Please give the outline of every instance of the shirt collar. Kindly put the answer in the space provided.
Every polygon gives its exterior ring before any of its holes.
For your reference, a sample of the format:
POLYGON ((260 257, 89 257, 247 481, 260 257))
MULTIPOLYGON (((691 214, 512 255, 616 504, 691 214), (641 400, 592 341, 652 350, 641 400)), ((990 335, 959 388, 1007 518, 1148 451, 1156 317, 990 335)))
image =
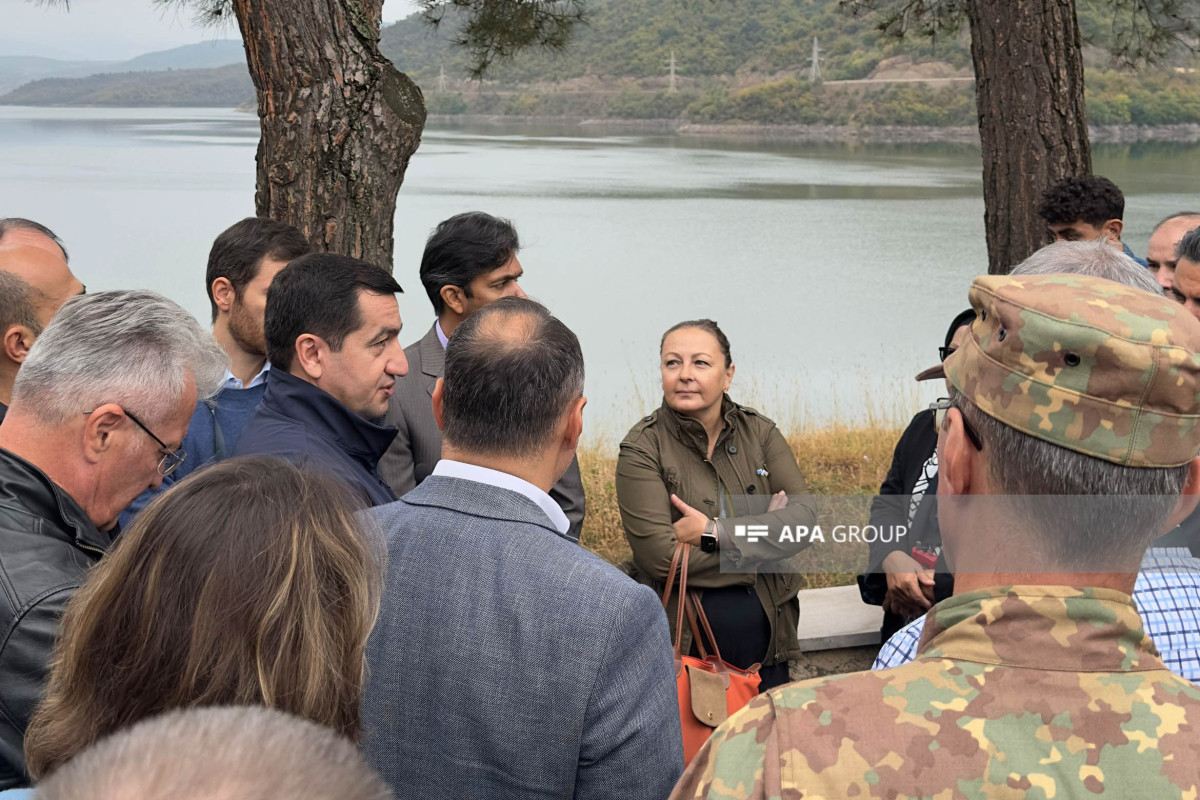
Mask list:
POLYGON ((951 659, 998 665, 1075 672, 1127 672, 1165 669, 1130 596, 1110 589, 1055 586, 1006 586, 962 594, 938 603, 928 614, 918 651, 918 657, 951 659))
MULTIPOLYGON (((706 456, 708 451, 708 435, 701 422, 693 417, 682 414, 670 408, 664 397, 660 410, 660 418, 666 420, 676 433, 676 437, 682 439, 687 438, 691 440, 692 446, 706 456)), ((724 394, 721 401, 721 414, 724 421, 724 425, 716 444, 720 444, 728 433, 737 427, 738 406, 729 398, 728 394, 724 394)))
POLYGON ((248 384, 245 384, 239 379, 227 368, 221 386, 222 389, 246 389, 253 388, 266 382, 266 377, 271 367, 270 362, 267 361, 259 372, 252 378, 248 384))
POLYGON ((473 481, 516 492, 530 499, 542 509, 560 534, 566 535, 570 526, 569 520, 558 505, 548 494, 532 484, 511 474, 489 468, 446 459, 440 459, 431 474, 473 481))
POLYGON ((435 322, 435 328, 436 334, 443 350, 445 350, 448 344, 448 336, 444 333, 439 320, 435 322))

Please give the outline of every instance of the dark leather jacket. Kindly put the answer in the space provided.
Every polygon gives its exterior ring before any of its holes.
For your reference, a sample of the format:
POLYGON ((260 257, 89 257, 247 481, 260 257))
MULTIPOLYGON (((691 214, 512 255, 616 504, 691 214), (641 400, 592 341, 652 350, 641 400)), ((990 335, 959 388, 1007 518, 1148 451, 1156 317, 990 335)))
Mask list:
POLYGON ((23 737, 33 709, 41 699, 60 619, 69 599, 84 580, 88 569, 111 546, 111 535, 98 531, 81 507, 34 465, 0 448, 0 790, 28 785, 23 749, 23 737))

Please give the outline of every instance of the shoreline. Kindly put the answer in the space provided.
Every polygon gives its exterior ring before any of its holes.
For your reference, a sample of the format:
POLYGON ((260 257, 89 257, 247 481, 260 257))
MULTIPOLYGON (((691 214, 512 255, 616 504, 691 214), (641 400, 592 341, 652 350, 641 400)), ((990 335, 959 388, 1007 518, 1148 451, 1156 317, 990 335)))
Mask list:
MULTIPOLYGON (((670 119, 624 119, 559 116, 456 115, 429 114, 426 125, 474 125, 503 127, 507 125, 541 125, 577 128, 582 132, 672 135, 701 139, 728 139, 812 143, 876 143, 880 144, 939 143, 979 145, 979 130, 973 126, 938 127, 918 126, 768 125, 734 123, 702 124, 670 119)), ((1200 124, 1185 123, 1162 126, 1114 125, 1094 125, 1089 128, 1091 143, 1096 144, 1114 144, 1148 142, 1200 143, 1200 124)))

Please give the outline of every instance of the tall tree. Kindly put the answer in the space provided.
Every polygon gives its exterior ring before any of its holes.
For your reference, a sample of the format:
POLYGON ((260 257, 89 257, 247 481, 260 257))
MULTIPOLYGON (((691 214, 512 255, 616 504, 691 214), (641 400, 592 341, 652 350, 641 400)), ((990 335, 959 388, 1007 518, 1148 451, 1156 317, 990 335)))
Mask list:
MULTIPOLYGON (((245 43, 248 67, 256 89, 261 136, 257 154, 256 213, 297 226, 317 249, 358 257, 391 269, 396 198, 410 159, 418 147, 427 114, 421 90, 378 51, 384 0, 151 0, 157 5, 191 7, 200 21, 219 22, 235 18, 245 43)), ((506 58, 527 47, 563 48, 583 12, 582 0, 417 0, 428 22, 436 25, 448 7, 466 15, 458 42, 472 56, 474 73, 481 76, 493 60, 506 58)), ((65 6, 70 0, 35 0, 65 6)))
MULTIPOLYGON (((1082 44, 1073 0, 842 0, 855 11, 879 12, 881 30, 898 38, 912 34, 934 36, 957 31, 965 19, 969 28, 976 81, 976 99, 982 151, 986 233, 990 273, 1005 273, 1049 240, 1046 227, 1035 212, 1044 189, 1065 177, 1091 175, 1092 165, 1085 110, 1082 44)), ((1160 59, 1178 45, 1188 46, 1197 29, 1196 0, 1092 0, 1108 5, 1114 21, 1112 44, 1115 58, 1131 63, 1160 59)))

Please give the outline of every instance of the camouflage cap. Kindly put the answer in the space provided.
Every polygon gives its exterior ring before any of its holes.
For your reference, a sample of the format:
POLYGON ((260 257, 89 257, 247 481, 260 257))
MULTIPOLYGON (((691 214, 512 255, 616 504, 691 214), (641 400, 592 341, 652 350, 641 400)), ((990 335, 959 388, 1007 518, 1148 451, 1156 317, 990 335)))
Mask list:
POLYGON ((1181 304, 1104 279, 1077 275, 1051 274, 1032 276, 984 276, 974 279, 968 298, 978 314, 966 342, 944 362, 948 381, 981 411, 1015 429, 1064 448, 1129 467, 1170 467, 1185 464, 1200 452, 1200 323, 1181 304))

